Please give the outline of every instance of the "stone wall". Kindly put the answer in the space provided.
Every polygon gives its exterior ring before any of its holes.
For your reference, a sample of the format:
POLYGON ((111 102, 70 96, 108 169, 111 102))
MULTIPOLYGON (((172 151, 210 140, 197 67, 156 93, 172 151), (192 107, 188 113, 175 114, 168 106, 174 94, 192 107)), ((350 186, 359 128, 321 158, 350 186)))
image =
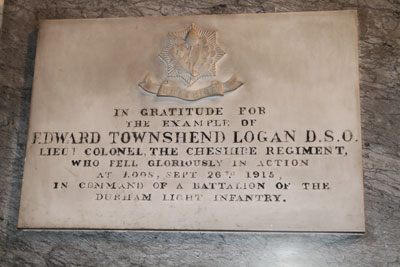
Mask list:
POLYGON ((400 266, 400 78, 400 2, 396 0, 343 0, 333 1, 325 0, 303 1, 290 0, 256 1, 213 1, 167 0, 160 1, 54 0, 5 0, 3 22, 0 43, 0 253, 0 266, 353 266, 400 266), (20 231, 16 229, 24 159, 38 22, 42 19, 87 18, 141 16, 159 16, 238 13, 287 12, 303 11, 339 10, 357 9, 359 17, 360 79, 362 127, 363 135, 363 163, 365 183, 367 232, 363 235, 303 233, 162 232, 118 231, 20 231))

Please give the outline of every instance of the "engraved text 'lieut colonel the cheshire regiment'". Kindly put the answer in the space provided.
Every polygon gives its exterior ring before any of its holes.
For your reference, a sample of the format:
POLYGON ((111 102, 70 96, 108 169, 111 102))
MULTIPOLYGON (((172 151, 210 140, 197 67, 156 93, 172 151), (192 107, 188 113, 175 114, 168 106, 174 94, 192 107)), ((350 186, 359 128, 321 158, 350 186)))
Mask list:
POLYGON ((235 74, 227 82, 221 82, 215 79, 211 81, 210 85, 200 89, 191 90, 191 86, 200 79, 211 78, 216 77, 216 62, 225 55, 224 50, 217 44, 216 35, 216 31, 200 29, 196 24, 192 23, 188 28, 182 31, 168 33, 166 40, 166 46, 158 57, 164 62, 167 75, 167 78, 160 84, 154 83, 151 79, 148 73, 143 81, 139 85, 142 89, 152 94, 160 96, 174 97, 192 101, 211 96, 221 96, 240 87, 243 83, 237 80, 235 74))

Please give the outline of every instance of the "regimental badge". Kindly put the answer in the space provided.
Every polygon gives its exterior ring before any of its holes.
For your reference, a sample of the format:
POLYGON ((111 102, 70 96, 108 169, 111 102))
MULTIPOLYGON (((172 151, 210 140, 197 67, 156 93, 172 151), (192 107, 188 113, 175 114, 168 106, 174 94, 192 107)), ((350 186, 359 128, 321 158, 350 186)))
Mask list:
POLYGON ((174 97, 192 101, 211 96, 222 96, 225 92, 229 92, 235 90, 244 84, 238 80, 234 74, 227 82, 221 82, 215 79, 217 75, 217 62, 225 55, 225 51, 217 44, 217 31, 201 29, 196 24, 192 23, 188 28, 182 31, 168 33, 166 39, 166 45, 159 57, 165 65, 166 78, 161 84, 155 83, 150 79, 150 74, 147 74, 143 82, 139 84, 142 89, 157 96, 174 97), (211 80, 209 85, 203 88, 193 90, 191 86, 201 79, 207 79, 211 80))

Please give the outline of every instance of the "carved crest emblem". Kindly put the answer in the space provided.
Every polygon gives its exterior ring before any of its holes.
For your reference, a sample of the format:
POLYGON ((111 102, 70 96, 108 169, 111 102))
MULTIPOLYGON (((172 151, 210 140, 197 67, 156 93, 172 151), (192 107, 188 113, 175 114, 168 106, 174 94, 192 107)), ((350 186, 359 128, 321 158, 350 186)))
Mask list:
POLYGON ((160 84, 153 83, 148 73, 143 81, 139 85, 141 88, 150 93, 160 96, 166 96, 175 97, 186 100, 196 100, 210 96, 222 95, 226 92, 232 91, 240 87, 243 83, 237 80, 235 74, 227 82, 221 82, 216 80, 212 80, 209 86, 199 89, 191 90, 192 85, 200 79, 214 79, 217 75, 217 62, 225 55, 225 51, 217 44, 217 31, 200 29, 196 24, 192 23, 189 27, 182 31, 168 33, 166 39, 166 44, 159 57, 165 65, 166 75, 167 78, 160 84))

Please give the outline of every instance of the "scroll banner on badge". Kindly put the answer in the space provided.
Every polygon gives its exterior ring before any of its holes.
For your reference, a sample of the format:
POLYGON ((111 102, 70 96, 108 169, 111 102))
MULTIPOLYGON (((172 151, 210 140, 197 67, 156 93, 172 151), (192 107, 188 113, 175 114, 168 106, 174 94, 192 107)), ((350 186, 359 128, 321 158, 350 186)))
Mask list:
POLYGON ((223 96, 224 93, 233 91, 240 87, 240 86, 244 84, 240 81, 238 81, 236 75, 233 75, 229 80, 225 82, 221 82, 216 80, 212 81, 210 85, 206 87, 200 89, 194 90, 188 90, 184 88, 178 86, 177 83, 171 80, 166 80, 161 84, 153 83, 148 74, 143 81, 138 85, 147 92, 158 96, 173 97, 179 98, 184 100, 193 101, 201 99, 206 97, 213 96, 223 96))

